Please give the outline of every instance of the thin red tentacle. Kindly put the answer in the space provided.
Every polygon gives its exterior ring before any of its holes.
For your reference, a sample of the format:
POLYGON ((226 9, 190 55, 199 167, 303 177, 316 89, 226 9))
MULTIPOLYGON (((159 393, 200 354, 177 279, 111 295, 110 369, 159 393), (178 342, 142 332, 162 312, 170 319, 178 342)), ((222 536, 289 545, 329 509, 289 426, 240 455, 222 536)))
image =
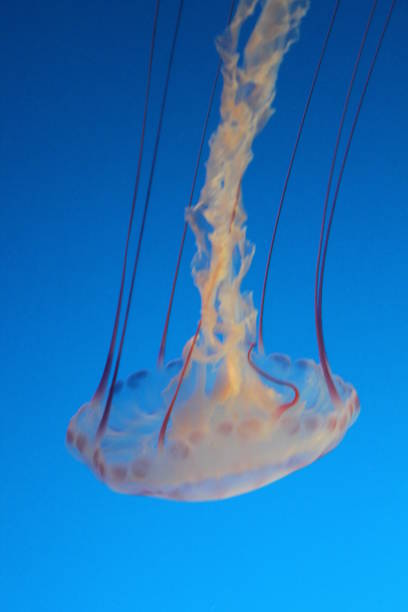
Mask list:
POLYGON ((104 410, 102 417, 97 430, 97 440, 102 436, 107 424, 111 408, 114 389, 118 374, 126 332, 138 264, 144 232, 145 225, 149 203, 158 150, 160 141, 161 131, 166 103, 171 71, 173 63, 176 45, 184 2, 184 0, 180 1, 169 59, 158 124, 150 173, 142 218, 139 234, 131 281, 120 341, 114 372, 104 410))
MULTIPOLYGON (((258 330, 258 337, 257 341, 260 351, 264 352, 263 327, 265 300, 272 253, 276 239, 277 231, 286 195, 289 182, 304 126, 311 102, 322 64, 334 25, 341 0, 337 0, 335 4, 314 74, 309 92, 300 122, 291 155, 284 183, 276 216, 265 269, 261 300, 258 330)), ((252 368, 259 374, 270 381, 291 388, 295 393, 294 398, 291 402, 283 404, 281 407, 282 412, 296 404, 299 397, 299 392, 296 386, 289 382, 274 378, 270 375, 254 364, 251 358, 252 351, 256 344, 252 343, 248 352, 248 361, 252 368)))
POLYGON ((182 383, 184 379, 187 368, 191 360, 191 357, 197 341, 201 327, 201 319, 199 322, 194 336, 189 350, 180 375, 175 392, 168 408, 161 427, 159 435, 158 442, 159 447, 163 447, 166 432, 169 420, 180 389, 182 383))
MULTIPOLYGON (((320 360, 323 372, 329 392, 333 402, 340 404, 341 400, 334 383, 328 360, 324 341, 322 321, 321 301, 319 297, 321 298, 321 285, 324 273, 325 257, 322 261, 322 250, 325 238, 325 229, 328 206, 337 156, 351 95, 368 34, 377 5, 377 0, 374 0, 372 4, 366 25, 354 65, 343 107, 337 134, 329 175, 323 209, 315 276, 315 319, 317 340, 320 360)), ((327 250, 328 234, 326 234, 325 250, 327 250)))
POLYGON ((263 370, 252 361, 252 352, 256 344, 252 343, 248 351, 247 357, 249 365, 260 375, 275 384, 287 387, 291 389, 294 393, 294 398, 289 402, 284 403, 279 406, 279 416, 285 412, 288 409, 294 406, 298 401, 300 395, 297 387, 292 383, 288 381, 274 377, 263 370))
POLYGON ((117 335, 125 281, 130 238, 132 230, 135 208, 139 186, 143 155, 146 126, 149 103, 152 67, 160 4, 160 0, 157 0, 156 3, 151 41, 148 65, 147 77, 142 125, 135 183, 128 226, 123 262, 121 279, 116 311, 110 344, 106 361, 101 379, 91 401, 99 401, 104 394, 106 390, 113 359, 117 335))
POLYGON ((322 257, 322 262, 319 287, 318 305, 321 317, 322 305, 322 295, 325 265, 329 238, 340 188, 352 142, 355 131, 371 77, 390 21, 397 0, 393 0, 388 13, 371 63, 369 69, 363 88, 354 118, 345 150, 341 165, 333 199, 326 234, 322 257))
POLYGON ((265 299, 272 253, 276 239, 277 231, 283 206, 285 199, 288 186, 298 148, 306 119, 320 71, 334 24, 341 0, 337 0, 332 15, 319 58, 314 74, 308 96, 301 119, 290 159, 284 184, 276 216, 266 264, 263 285, 261 301, 258 330, 258 344, 260 352, 264 352, 263 327, 265 299))

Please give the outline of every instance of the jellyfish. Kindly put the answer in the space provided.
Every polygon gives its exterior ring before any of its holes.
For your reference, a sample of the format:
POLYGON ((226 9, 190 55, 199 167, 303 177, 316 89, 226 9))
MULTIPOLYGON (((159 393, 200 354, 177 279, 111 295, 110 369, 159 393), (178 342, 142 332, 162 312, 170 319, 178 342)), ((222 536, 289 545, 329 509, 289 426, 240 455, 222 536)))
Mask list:
POLYGON ((306 358, 293 360, 286 355, 266 352, 263 337, 264 305, 272 253, 286 192, 301 135, 340 3, 336 0, 299 126, 276 216, 267 259, 259 315, 251 294, 241 288, 254 256, 254 247, 246 237, 247 219, 243 204, 243 176, 253 157, 252 144, 273 113, 277 77, 284 57, 298 37, 301 22, 308 10, 308 0, 243 0, 232 2, 227 27, 217 40, 219 60, 203 131, 166 317, 157 366, 130 374, 125 380, 117 379, 136 276, 174 54, 184 2, 179 3, 152 162, 127 301, 124 294, 125 278, 129 268, 128 251, 139 184, 154 49, 160 1, 156 1, 148 68, 142 136, 116 314, 104 371, 93 397, 71 418, 65 438, 72 453, 87 465, 100 480, 117 492, 187 501, 216 500, 242 494, 264 486, 314 462, 337 446, 360 413, 359 399, 353 386, 331 371, 323 333, 322 300, 327 249, 343 173, 368 84, 395 5, 392 1, 362 90, 336 180, 335 168, 352 90, 377 2, 372 4, 353 69, 338 130, 323 209, 314 283, 316 334, 320 363, 306 358), (194 234, 197 249, 192 262, 192 276, 201 298, 201 313, 195 332, 185 344, 180 359, 165 360, 166 340, 185 236, 189 228, 194 234), (221 73, 223 81, 219 125, 211 137, 205 179, 197 202, 193 204, 193 194, 215 92, 221 73), (241 26, 252 16, 252 29, 245 45, 240 49, 241 26), (123 309, 124 315, 121 332, 118 323, 123 309))

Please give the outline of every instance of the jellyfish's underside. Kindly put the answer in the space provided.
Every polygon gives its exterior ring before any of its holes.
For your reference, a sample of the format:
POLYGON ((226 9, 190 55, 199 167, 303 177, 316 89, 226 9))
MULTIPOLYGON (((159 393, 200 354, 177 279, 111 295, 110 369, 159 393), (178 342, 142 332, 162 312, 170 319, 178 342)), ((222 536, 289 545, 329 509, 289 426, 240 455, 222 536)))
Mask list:
POLYGON ((301 395, 296 405, 281 413, 280 406, 290 399, 291 389, 284 395, 263 381, 245 360, 241 363, 242 373, 239 389, 229 379, 227 362, 208 365, 193 362, 178 395, 164 446, 158 447, 159 432, 183 362, 176 361, 152 372, 140 371, 130 376, 126 381, 117 383, 109 423, 101 444, 95 445, 95 433, 103 411, 103 404, 85 404, 72 419, 68 431, 68 439, 72 448, 109 487, 123 493, 194 501, 226 498, 259 488, 309 464, 336 446, 354 421, 359 411, 358 397, 352 386, 334 377, 343 403, 334 409, 320 366, 310 360, 291 361, 287 356, 276 354, 266 357, 255 357, 256 364, 278 378, 283 378, 297 386, 301 395))
POLYGON ((254 138, 270 118, 278 70, 283 57, 296 38, 300 22, 307 9, 307 0, 241 0, 229 28, 218 41, 218 49, 222 59, 224 83, 220 108, 221 121, 210 141, 210 155, 206 169, 206 179, 197 204, 188 210, 187 219, 196 239, 197 250, 192 267, 194 279, 201 296, 201 317, 197 344, 190 355, 191 339, 185 346, 182 359, 150 371, 141 371, 116 384, 108 420, 100 436, 100 426, 106 399, 101 397, 83 405, 70 421, 66 439, 71 449, 110 488, 123 493, 187 500, 221 499, 256 489, 309 464, 336 446, 358 415, 359 403, 354 387, 334 375, 337 398, 333 403, 321 366, 310 360, 292 361, 284 355, 254 353, 252 366, 248 353, 255 340, 257 313, 250 294, 241 292, 241 283, 251 264, 255 250, 246 239, 246 218, 242 203, 241 184, 243 175, 252 158, 251 148, 254 138), (260 4, 259 15, 243 52, 242 64, 238 64, 238 40, 241 25, 260 4), (163 443, 160 438, 168 407, 175 400, 163 443), (291 406, 294 386, 300 396, 291 406), (286 382, 282 385, 273 384, 267 376, 286 382))

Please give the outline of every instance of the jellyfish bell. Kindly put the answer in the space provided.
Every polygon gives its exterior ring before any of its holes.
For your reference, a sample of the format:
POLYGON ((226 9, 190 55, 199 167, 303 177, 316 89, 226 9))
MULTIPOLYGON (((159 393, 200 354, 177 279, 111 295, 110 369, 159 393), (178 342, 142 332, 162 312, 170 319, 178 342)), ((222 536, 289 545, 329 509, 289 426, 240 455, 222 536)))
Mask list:
MULTIPOLYGON (((271 254, 284 198, 280 202, 267 263, 259 320, 250 294, 241 291, 241 284, 251 264, 255 248, 246 240, 246 221, 242 196, 242 178, 251 159, 253 141, 270 116, 278 71, 284 56, 297 37, 300 23, 309 6, 306 0, 241 0, 218 43, 223 79, 219 126, 211 138, 205 181, 197 205, 187 207, 186 222, 195 234, 197 251, 193 261, 193 277, 201 298, 201 317, 194 335, 185 345, 181 359, 164 363, 165 340, 186 228, 183 234, 157 369, 136 372, 123 381, 117 379, 147 208, 146 201, 122 332, 110 387, 108 383, 118 334, 129 238, 135 201, 134 196, 116 317, 105 369, 94 397, 71 418, 67 433, 67 443, 73 453, 110 487, 118 492, 183 500, 209 500, 226 498, 256 489, 311 463, 335 447, 358 416, 359 401, 354 387, 331 373, 324 343, 322 321, 322 291, 328 240, 341 178, 340 174, 331 207, 329 203, 331 176, 324 208, 316 269, 315 290, 316 325, 320 364, 308 359, 292 360, 283 354, 265 354, 262 335, 263 307, 271 254), (258 15, 239 62, 239 37, 241 26, 258 6, 258 15)), ((371 72, 393 8, 393 2, 367 79, 346 148, 343 169, 371 72)), ((363 38, 349 89, 350 93, 374 8, 374 2, 363 38)), ((301 122, 285 185, 289 178, 306 113, 301 122)), ((337 1, 322 50, 323 57, 338 8, 337 1)), ((348 93, 339 130, 339 141, 350 97, 348 93)), ((310 102, 320 65, 319 61, 306 107, 310 102)), ((181 1, 175 33, 175 42, 182 5, 181 1)), ((333 166, 339 148, 336 142, 333 166)), ((158 13, 157 1, 154 32, 158 13)))
POLYGON ((320 367, 311 360, 292 361, 281 355, 266 356, 256 360, 267 371, 272 371, 297 385, 302 397, 294 406, 282 413, 281 408, 283 402, 290 399, 265 383, 249 365, 243 353, 238 357, 237 364, 242 370, 238 381, 229 377, 227 359, 218 359, 210 364, 194 359, 180 389, 180 394, 174 408, 164 445, 158 446, 159 432, 182 366, 179 362, 143 375, 132 375, 115 393, 108 427, 98 445, 94 443, 104 404, 86 404, 72 420, 68 432, 72 432, 71 448, 111 488, 122 493, 154 496, 184 500, 202 500, 221 499, 256 489, 307 465, 336 446, 358 415, 358 399, 354 388, 336 377, 336 384, 343 402, 334 410, 320 367))

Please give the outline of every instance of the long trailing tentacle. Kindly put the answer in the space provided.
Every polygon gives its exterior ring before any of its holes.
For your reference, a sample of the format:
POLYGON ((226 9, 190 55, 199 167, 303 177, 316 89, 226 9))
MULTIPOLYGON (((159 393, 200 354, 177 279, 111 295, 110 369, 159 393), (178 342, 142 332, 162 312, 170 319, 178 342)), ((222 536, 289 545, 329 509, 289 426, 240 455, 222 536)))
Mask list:
MULTIPOLYGON (((295 141, 290 158, 288 167, 276 215, 265 268, 261 300, 258 330, 257 344, 260 351, 264 353, 263 324, 266 292, 273 249, 275 244, 278 227, 287 191, 288 186, 297 152, 313 95, 320 72, 321 67, 331 35, 334 25, 340 4, 340 0, 336 0, 330 21, 314 73, 306 102, 299 125, 295 141)), ((254 363, 252 357, 252 353, 257 343, 253 343, 250 347, 247 356, 248 362, 253 369, 263 377, 273 383, 291 388, 294 392, 294 397, 291 402, 282 404, 279 408, 283 411, 296 404, 299 397, 299 392, 296 386, 288 381, 274 378, 254 363)))
POLYGON ((391 4, 378 40, 364 84, 353 120, 339 172, 327 225, 326 232, 324 232, 330 191, 338 148, 351 91, 367 35, 377 3, 374 0, 354 68, 345 102, 332 162, 323 213, 315 278, 315 317, 318 346, 321 365, 328 389, 333 402, 338 404, 341 400, 335 386, 327 357, 323 334, 322 313, 322 300, 324 277, 328 245, 336 206, 346 164, 354 135, 368 87, 388 26, 396 4, 396 0, 392 0, 391 4))
POLYGON ((121 280, 112 334, 105 365, 100 381, 91 401, 96 402, 102 398, 106 390, 111 369, 116 342, 125 282, 128 254, 130 240, 133 224, 135 209, 138 193, 143 156, 145 135, 150 93, 152 68, 160 4, 160 0, 156 0, 155 9, 148 64, 143 116, 136 175, 126 240, 122 269, 121 280))
POLYGON ((166 104, 170 78, 181 19, 184 4, 184 0, 180 0, 176 22, 169 59, 159 118, 150 172, 144 207, 134 262, 130 287, 118 352, 113 375, 106 402, 103 414, 97 430, 97 439, 100 439, 104 432, 107 424, 110 412, 115 384, 117 379, 121 358, 127 328, 127 324, 131 305, 136 275, 141 248, 144 233, 144 229, 149 205, 152 185, 160 140, 162 126, 166 104))
POLYGON ((276 239, 277 232, 291 174, 307 116, 322 64, 335 22, 340 3, 340 0, 336 0, 328 28, 314 73, 308 96, 299 125, 294 145, 292 151, 276 215, 265 268, 262 292, 259 318, 257 343, 260 351, 264 352, 263 326, 265 299, 270 267, 272 253, 276 239))
POLYGON ((336 162, 342 134, 351 96, 367 37, 377 5, 377 0, 374 0, 372 4, 367 22, 353 68, 352 75, 348 87, 341 115, 330 168, 323 209, 315 276, 315 312, 316 330, 319 353, 320 360, 328 389, 333 401, 337 402, 341 401, 332 378, 328 361, 323 337, 322 316, 318 298, 319 292, 321 269, 321 262, 324 270, 324 263, 321 258, 324 241, 326 221, 329 201, 336 162))

